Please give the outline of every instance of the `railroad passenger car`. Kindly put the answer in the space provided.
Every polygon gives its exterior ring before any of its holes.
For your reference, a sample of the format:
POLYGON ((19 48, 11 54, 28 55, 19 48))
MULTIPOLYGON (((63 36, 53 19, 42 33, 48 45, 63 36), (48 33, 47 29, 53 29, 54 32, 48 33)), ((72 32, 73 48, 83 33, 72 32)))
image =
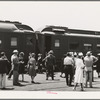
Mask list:
POLYGON ((61 60, 64 54, 66 54, 68 52, 83 52, 84 55, 84 57, 87 51, 92 51, 94 56, 96 56, 97 53, 100 52, 100 32, 96 31, 81 30, 75 29, 69 29, 68 27, 54 26, 46 26, 46 27, 36 32, 38 35, 38 45, 40 46, 38 46, 41 53, 45 56, 45 53, 49 51, 49 50, 53 50, 54 52, 54 54, 56 57, 57 64, 58 70, 61 64, 61 60))
POLYGON ((30 26, 22 24, 23 23, 18 22, 4 21, 0 21, 0 52, 3 51, 5 52, 9 60, 10 60, 10 58, 12 54, 13 50, 17 49, 19 52, 24 52, 25 54, 25 62, 28 58, 29 51, 30 52, 35 52, 35 45, 36 39, 35 39, 36 37, 34 33, 34 31, 30 26))

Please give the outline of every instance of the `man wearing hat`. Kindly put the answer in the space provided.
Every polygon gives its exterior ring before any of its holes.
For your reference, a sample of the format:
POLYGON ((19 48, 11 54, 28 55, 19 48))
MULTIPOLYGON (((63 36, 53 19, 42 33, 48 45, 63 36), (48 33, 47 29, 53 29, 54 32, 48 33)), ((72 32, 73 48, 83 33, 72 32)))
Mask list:
POLYGON ((11 57, 12 66, 13 74, 13 85, 20 85, 18 81, 19 73, 18 74, 19 68, 19 63, 18 54, 18 50, 14 50, 13 53, 13 55, 11 57))
POLYGON ((48 57, 47 55, 45 62, 46 60, 46 80, 48 80, 48 78, 51 74, 52 80, 54 80, 54 72, 55 60, 55 56, 53 54, 53 50, 50 50, 48 54, 48 57))
POLYGON ((17 54, 18 50, 13 50, 13 55, 11 57, 11 69, 8 75, 8 79, 10 79, 13 74, 13 69, 14 67, 13 63, 13 59, 15 55, 16 52, 17 54))
POLYGON ((64 68, 66 80, 66 84, 69 86, 71 86, 72 81, 73 77, 73 68, 74 62, 72 56, 70 52, 68 52, 67 55, 68 56, 64 58, 64 68), (69 77, 68 76, 70 76, 70 80, 69 77))
POLYGON ((85 54, 87 55, 84 57, 85 68, 86 78, 85 87, 87 87, 87 83, 89 80, 89 85, 91 89, 92 87, 92 76, 93 78, 92 74, 93 68, 92 70, 93 63, 97 61, 97 58, 93 56, 92 55, 91 51, 89 51, 85 54))
POLYGON ((10 79, 13 74, 13 70, 14 66, 13 63, 13 59, 14 57, 16 52, 19 52, 17 50, 13 50, 13 55, 11 57, 11 69, 8 75, 8 79, 10 80, 10 79))

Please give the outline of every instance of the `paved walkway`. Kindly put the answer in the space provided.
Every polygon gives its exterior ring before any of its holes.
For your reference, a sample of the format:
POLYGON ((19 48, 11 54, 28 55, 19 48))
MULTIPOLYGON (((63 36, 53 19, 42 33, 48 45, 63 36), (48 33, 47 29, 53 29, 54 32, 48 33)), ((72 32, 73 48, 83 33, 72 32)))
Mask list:
MULTIPOLYGON (((35 84, 31 83, 31 79, 29 75, 27 74, 24 75, 25 79, 25 80, 24 82, 20 81, 20 84, 21 82, 22 86, 13 86, 12 83, 12 79, 10 80, 7 79, 7 85, 6 83, 7 87, 7 90, 16 91, 69 91, 67 92, 73 91, 73 87, 70 87, 66 85, 65 78, 61 78, 60 75, 60 73, 55 72, 55 79, 53 80, 52 81, 50 77, 49 80, 45 80, 46 78, 45 72, 44 74, 37 74, 36 78, 35 76, 35 81, 36 83, 35 84)), ((97 77, 97 74, 94 70, 94 77, 93 88, 85 88, 85 91, 100 91, 100 78, 97 77)), ((80 91, 80 87, 77 87, 77 91, 80 91)), ((19 77, 19 80, 21 80, 21 74, 19 77)))

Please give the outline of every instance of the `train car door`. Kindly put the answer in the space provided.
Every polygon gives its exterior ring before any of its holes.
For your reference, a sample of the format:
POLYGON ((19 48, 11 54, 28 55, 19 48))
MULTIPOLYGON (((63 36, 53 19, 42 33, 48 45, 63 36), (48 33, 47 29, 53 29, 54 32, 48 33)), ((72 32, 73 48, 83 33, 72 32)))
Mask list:
POLYGON ((80 52, 81 50, 81 41, 80 43, 81 39, 82 38, 78 37, 69 36, 68 41, 68 51, 73 52, 80 52))
POLYGON ((46 53, 51 50, 51 46, 52 36, 50 35, 46 35, 45 38, 45 43, 44 47, 45 49, 45 53, 46 53))
POLYGON ((36 47, 35 43, 36 45, 35 41, 36 43, 35 39, 36 41, 35 36, 34 34, 25 34, 25 38, 23 39, 25 39, 24 48, 25 54, 27 57, 30 52, 33 53, 34 52, 35 54, 35 45, 36 47))

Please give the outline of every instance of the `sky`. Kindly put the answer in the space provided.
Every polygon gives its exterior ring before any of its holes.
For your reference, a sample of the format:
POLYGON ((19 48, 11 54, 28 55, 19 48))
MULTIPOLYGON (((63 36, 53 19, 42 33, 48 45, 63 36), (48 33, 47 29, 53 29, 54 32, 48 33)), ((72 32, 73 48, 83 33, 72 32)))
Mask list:
POLYGON ((70 28, 77 29, 92 30, 96 31, 100 31, 100 1, 0 1, 0 20, 4 20, 17 21, 22 22, 24 24, 31 26, 35 31, 42 27, 46 26, 44 25, 49 25, 64 26, 70 28))

